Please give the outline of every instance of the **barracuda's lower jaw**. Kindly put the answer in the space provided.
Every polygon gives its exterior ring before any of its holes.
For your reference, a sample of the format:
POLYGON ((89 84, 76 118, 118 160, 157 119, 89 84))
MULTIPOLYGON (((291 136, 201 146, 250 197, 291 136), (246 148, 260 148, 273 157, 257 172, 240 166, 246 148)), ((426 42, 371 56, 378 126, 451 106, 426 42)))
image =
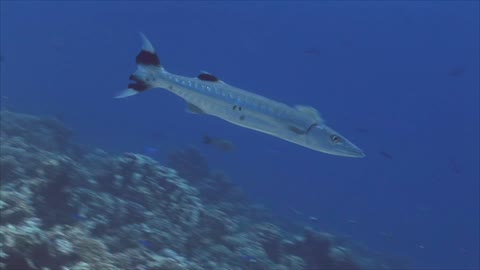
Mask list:
POLYGON ((331 152, 328 154, 331 154, 344 157, 358 158, 362 158, 366 156, 366 154, 360 149, 356 147, 348 150, 346 149, 339 150, 335 152, 331 152))
POLYGON ((357 153, 351 157, 356 157, 361 158, 366 157, 366 154, 364 152, 361 152, 357 153))
POLYGON ((366 155, 363 151, 359 149, 356 149, 352 151, 344 154, 345 156, 349 157, 353 157, 362 158, 366 156, 366 155))

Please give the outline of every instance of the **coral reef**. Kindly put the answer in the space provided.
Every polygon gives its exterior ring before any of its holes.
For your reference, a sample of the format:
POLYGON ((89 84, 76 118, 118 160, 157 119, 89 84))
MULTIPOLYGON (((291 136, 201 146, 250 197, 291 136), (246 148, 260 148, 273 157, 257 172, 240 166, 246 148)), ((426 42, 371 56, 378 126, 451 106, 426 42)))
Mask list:
POLYGON ((211 172, 206 161, 196 149, 188 149, 171 155, 169 163, 173 169, 162 166, 146 156, 130 153, 114 157, 101 150, 81 147, 69 141, 72 133, 55 120, 1 111, 0 116, 0 175, 1 179, 0 200, 0 269, 40 269, 85 270, 89 269, 180 270, 220 269, 237 270, 273 269, 284 270, 319 269, 380 269, 373 259, 365 266, 365 258, 357 256, 351 248, 337 244, 334 236, 309 230, 302 236, 295 236, 269 221, 267 217, 250 205, 241 191, 231 183, 224 174, 211 172))

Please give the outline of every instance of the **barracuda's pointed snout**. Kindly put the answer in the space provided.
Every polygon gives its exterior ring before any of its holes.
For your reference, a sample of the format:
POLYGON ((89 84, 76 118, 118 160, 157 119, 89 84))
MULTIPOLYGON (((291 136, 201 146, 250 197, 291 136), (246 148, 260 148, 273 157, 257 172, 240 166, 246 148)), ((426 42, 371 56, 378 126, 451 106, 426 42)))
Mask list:
POLYGON ((363 151, 352 143, 349 144, 351 144, 350 148, 346 152, 346 156, 351 157, 357 157, 362 158, 360 157, 365 157, 366 155, 363 151))
POLYGON ((325 125, 319 125, 309 131, 307 141, 307 146, 315 150, 326 153, 339 156, 350 157, 366 157, 365 153, 358 147, 340 134, 329 127, 325 125))
MULTIPOLYGON (((364 152, 358 147, 343 137, 339 137, 341 138, 342 142, 331 142, 331 149, 329 153, 335 155, 347 157, 361 158, 366 156, 364 152)), ((341 135, 336 135, 339 136, 341 135)))

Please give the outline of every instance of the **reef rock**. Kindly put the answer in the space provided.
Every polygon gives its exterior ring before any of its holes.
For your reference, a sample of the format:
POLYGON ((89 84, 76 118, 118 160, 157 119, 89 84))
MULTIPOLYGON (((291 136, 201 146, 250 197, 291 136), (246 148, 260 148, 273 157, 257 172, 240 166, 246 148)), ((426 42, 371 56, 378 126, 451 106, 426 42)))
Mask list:
MULTIPOLYGON (((170 160, 175 169, 162 166, 152 159, 135 153, 127 153, 115 156, 98 149, 89 149, 71 142, 72 133, 56 120, 0 111, 0 212, 0 269, 118 270, 123 269, 143 270, 262 269, 361 269, 352 250, 336 244, 332 238, 314 231, 307 231, 303 237, 297 238, 265 218, 245 214, 256 210, 249 205, 244 195, 224 176, 211 172, 199 153, 189 150, 177 153, 170 160)), ((373 260, 368 267, 377 268, 373 260)))

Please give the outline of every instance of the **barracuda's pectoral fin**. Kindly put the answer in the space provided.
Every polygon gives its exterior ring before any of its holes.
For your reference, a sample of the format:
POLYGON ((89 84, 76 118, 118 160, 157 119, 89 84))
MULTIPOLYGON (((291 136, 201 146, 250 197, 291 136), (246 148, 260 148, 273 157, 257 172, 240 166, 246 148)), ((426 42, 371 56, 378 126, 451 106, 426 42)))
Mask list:
POLYGON ((290 125, 289 124, 288 129, 293 132, 299 135, 303 135, 307 134, 310 130, 318 125, 317 123, 314 123, 309 126, 309 127, 305 129, 297 127, 298 126, 290 125))
POLYGON ((303 112, 311 116, 317 124, 321 124, 325 122, 318 111, 314 108, 310 106, 302 105, 296 105, 295 108, 299 111, 303 112))
POLYGON ((301 126, 294 124, 296 123, 291 123, 287 126, 288 130, 289 130, 296 134, 300 135, 304 135, 308 133, 314 126, 320 125, 325 123, 325 122, 320 115, 318 111, 314 108, 310 106, 302 105, 297 105, 296 104, 295 109, 303 113, 308 116, 311 120, 312 121, 310 126, 301 126))
POLYGON ((195 105, 191 103, 187 103, 187 106, 186 111, 190 113, 197 114, 205 114, 205 113, 202 109, 195 105))

